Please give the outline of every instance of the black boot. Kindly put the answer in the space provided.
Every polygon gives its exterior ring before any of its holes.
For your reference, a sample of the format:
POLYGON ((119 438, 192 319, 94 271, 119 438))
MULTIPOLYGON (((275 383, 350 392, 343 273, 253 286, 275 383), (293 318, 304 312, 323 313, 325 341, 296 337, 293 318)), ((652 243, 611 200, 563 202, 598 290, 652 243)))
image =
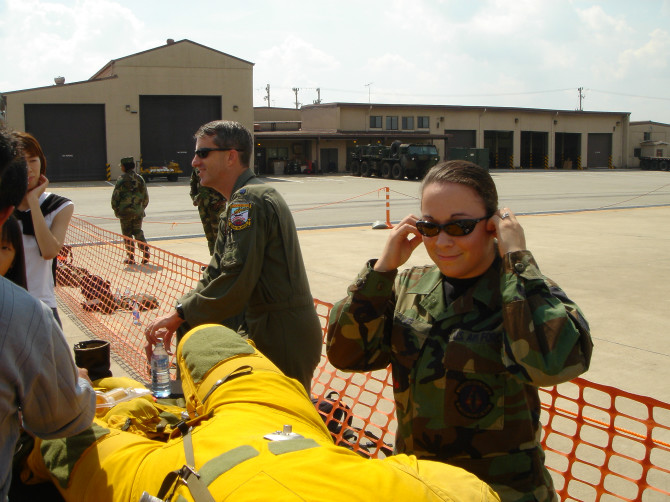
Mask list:
POLYGON ((112 376, 110 369, 110 345, 108 341, 100 340, 85 340, 74 345, 74 352, 75 362, 78 367, 87 369, 90 380, 93 381, 103 378, 112 376))
POLYGON ((135 263, 134 258, 134 252, 135 248, 134 241, 131 240, 126 238, 126 241, 125 246, 128 257, 128 258, 123 261, 124 264, 133 264, 135 263))
POLYGON ((144 244, 140 244, 139 246, 141 249, 143 253, 142 265, 147 264, 149 261, 150 257, 150 253, 148 245, 144 244))

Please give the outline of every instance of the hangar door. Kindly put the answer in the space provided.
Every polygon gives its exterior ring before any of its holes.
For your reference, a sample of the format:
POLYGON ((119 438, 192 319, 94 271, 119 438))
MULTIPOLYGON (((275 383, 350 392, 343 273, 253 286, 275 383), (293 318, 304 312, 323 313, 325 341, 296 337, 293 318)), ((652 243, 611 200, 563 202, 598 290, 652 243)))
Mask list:
POLYGON ((489 149, 489 168, 514 168, 513 149, 514 131, 489 130, 484 130, 484 148, 489 149))
POLYGON ((579 166, 579 160, 581 156, 581 134, 577 133, 555 133, 555 154, 554 165, 556 168, 569 169, 577 169, 579 166))
POLYGON ((608 167, 612 146, 612 135, 609 133, 588 133, 587 160, 587 167, 608 167))
POLYGON ((47 162, 47 170, 46 174, 50 181, 73 181, 102 180, 106 179, 106 144, 105 111, 103 104, 28 104, 24 106, 26 131, 36 137, 44 152, 47 162))
POLYGON ((210 121, 221 119, 221 96, 158 96, 142 95, 140 99, 140 140, 142 160, 145 166, 162 165, 171 161, 178 162, 185 175, 190 175, 192 170, 191 163, 195 146, 194 134, 200 126, 210 121))
POLYGON ((521 131, 521 160, 520 166, 523 168, 544 168, 548 167, 548 160, 547 156, 548 144, 548 133, 540 131, 521 131))

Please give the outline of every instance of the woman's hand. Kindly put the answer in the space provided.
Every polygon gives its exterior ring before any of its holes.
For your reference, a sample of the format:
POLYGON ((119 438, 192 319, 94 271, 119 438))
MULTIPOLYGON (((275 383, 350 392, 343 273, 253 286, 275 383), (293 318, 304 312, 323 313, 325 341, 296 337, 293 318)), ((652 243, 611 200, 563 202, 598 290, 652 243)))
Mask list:
POLYGON ((391 230, 383 251, 381 256, 374 265, 374 271, 384 272, 394 270, 406 263, 415 249, 422 243, 422 237, 416 228, 417 217, 411 214, 407 216, 391 230))
POLYGON ((526 244, 524 231, 514 214, 509 208, 505 207, 500 209, 488 220, 487 225, 488 229, 495 231, 498 243, 498 247, 501 257, 510 252, 526 250, 526 244))
POLYGON ((49 184, 49 180, 47 179, 45 175, 41 174, 38 181, 38 185, 34 188, 26 192, 25 199, 29 206, 32 211, 39 207, 39 199, 41 195, 45 192, 49 184))

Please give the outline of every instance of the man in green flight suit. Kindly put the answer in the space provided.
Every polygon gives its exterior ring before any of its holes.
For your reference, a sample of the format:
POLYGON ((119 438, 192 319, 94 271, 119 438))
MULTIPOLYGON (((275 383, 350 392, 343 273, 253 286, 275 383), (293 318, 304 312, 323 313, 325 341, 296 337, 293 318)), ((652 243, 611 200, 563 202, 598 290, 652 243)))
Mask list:
POLYGON ((145 209, 149 202, 149 195, 144 180, 134 172, 135 164, 133 157, 126 157, 121 159, 121 166, 123 173, 117 180, 112 196, 111 205, 115 215, 120 221, 122 234, 126 237, 125 247, 128 255, 123 264, 134 264, 134 243, 133 238, 139 242, 139 248, 143 253, 142 265, 148 263, 150 254, 142 228, 142 221, 145 214, 145 209))
POLYGON ((223 196, 214 189, 202 186, 196 169, 193 169, 190 181, 190 195, 194 206, 198 207, 199 215, 203 225, 204 231, 208 244, 210 255, 213 255, 218 230, 220 213, 225 209, 225 200, 223 196))
POLYGON ((155 319, 145 330, 148 356, 160 337, 168 348, 174 332, 184 323, 191 327, 212 323, 223 324, 247 336, 284 374, 297 380, 310 392, 313 373, 320 359, 322 344, 322 330, 314 305, 303 261, 294 220, 285 201, 275 189, 257 179, 249 166, 253 145, 252 134, 238 122, 215 121, 204 125, 195 133, 196 149, 192 165, 198 172, 203 186, 214 188, 228 201, 225 212, 221 217, 213 256, 196 288, 181 298, 172 314, 155 319))

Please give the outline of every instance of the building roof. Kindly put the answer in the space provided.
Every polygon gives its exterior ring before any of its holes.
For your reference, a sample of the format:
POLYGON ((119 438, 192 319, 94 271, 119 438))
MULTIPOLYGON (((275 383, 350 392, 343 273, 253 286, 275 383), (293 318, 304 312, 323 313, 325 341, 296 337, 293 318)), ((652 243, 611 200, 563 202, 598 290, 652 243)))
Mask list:
POLYGON ((254 136, 258 139, 288 139, 305 140, 336 139, 343 140, 352 139, 375 138, 393 139, 408 138, 419 140, 447 139, 453 136, 452 134, 432 134, 420 132, 406 131, 354 131, 320 130, 322 131, 289 130, 285 131, 255 131, 254 136))
POLYGON ((670 127, 670 124, 663 123, 651 121, 630 121, 630 126, 651 125, 656 125, 661 126, 670 127))
POLYGON ((11 91, 2 92, 3 95, 25 92, 40 89, 82 84, 89 83, 93 81, 101 81, 118 77, 114 74, 110 74, 106 75, 117 61, 120 61, 150 52, 164 49, 169 46, 185 43, 191 44, 200 47, 218 54, 223 55, 253 66, 254 63, 227 54, 186 39, 175 42, 170 39, 167 44, 116 59, 111 60, 102 68, 87 80, 61 84, 46 85, 33 88, 11 91))
POLYGON ((401 104, 379 103, 361 103, 339 102, 316 104, 302 106, 301 109, 324 108, 344 107, 379 108, 420 108, 461 111, 466 110, 478 110, 503 111, 507 112, 512 111, 521 111, 531 113, 554 113, 566 115, 591 115, 595 114, 604 115, 630 115, 630 112, 583 111, 575 110, 565 110, 511 107, 481 106, 446 105, 424 104, 401 104))
POLYGON ((172 39, 168 39, 166 44, 154 48, 139 52, 116 59, 111 60, 102 68, 88 80, 95 80, 108 71, 116 62, 121 61, 154 51, 162 50, 169 46, 185 43, 192 44, 221 55, 223 55, 253 66, 254 63, 236 57, 197 43, 187 39, 184 39, 176 42, 172 39))

